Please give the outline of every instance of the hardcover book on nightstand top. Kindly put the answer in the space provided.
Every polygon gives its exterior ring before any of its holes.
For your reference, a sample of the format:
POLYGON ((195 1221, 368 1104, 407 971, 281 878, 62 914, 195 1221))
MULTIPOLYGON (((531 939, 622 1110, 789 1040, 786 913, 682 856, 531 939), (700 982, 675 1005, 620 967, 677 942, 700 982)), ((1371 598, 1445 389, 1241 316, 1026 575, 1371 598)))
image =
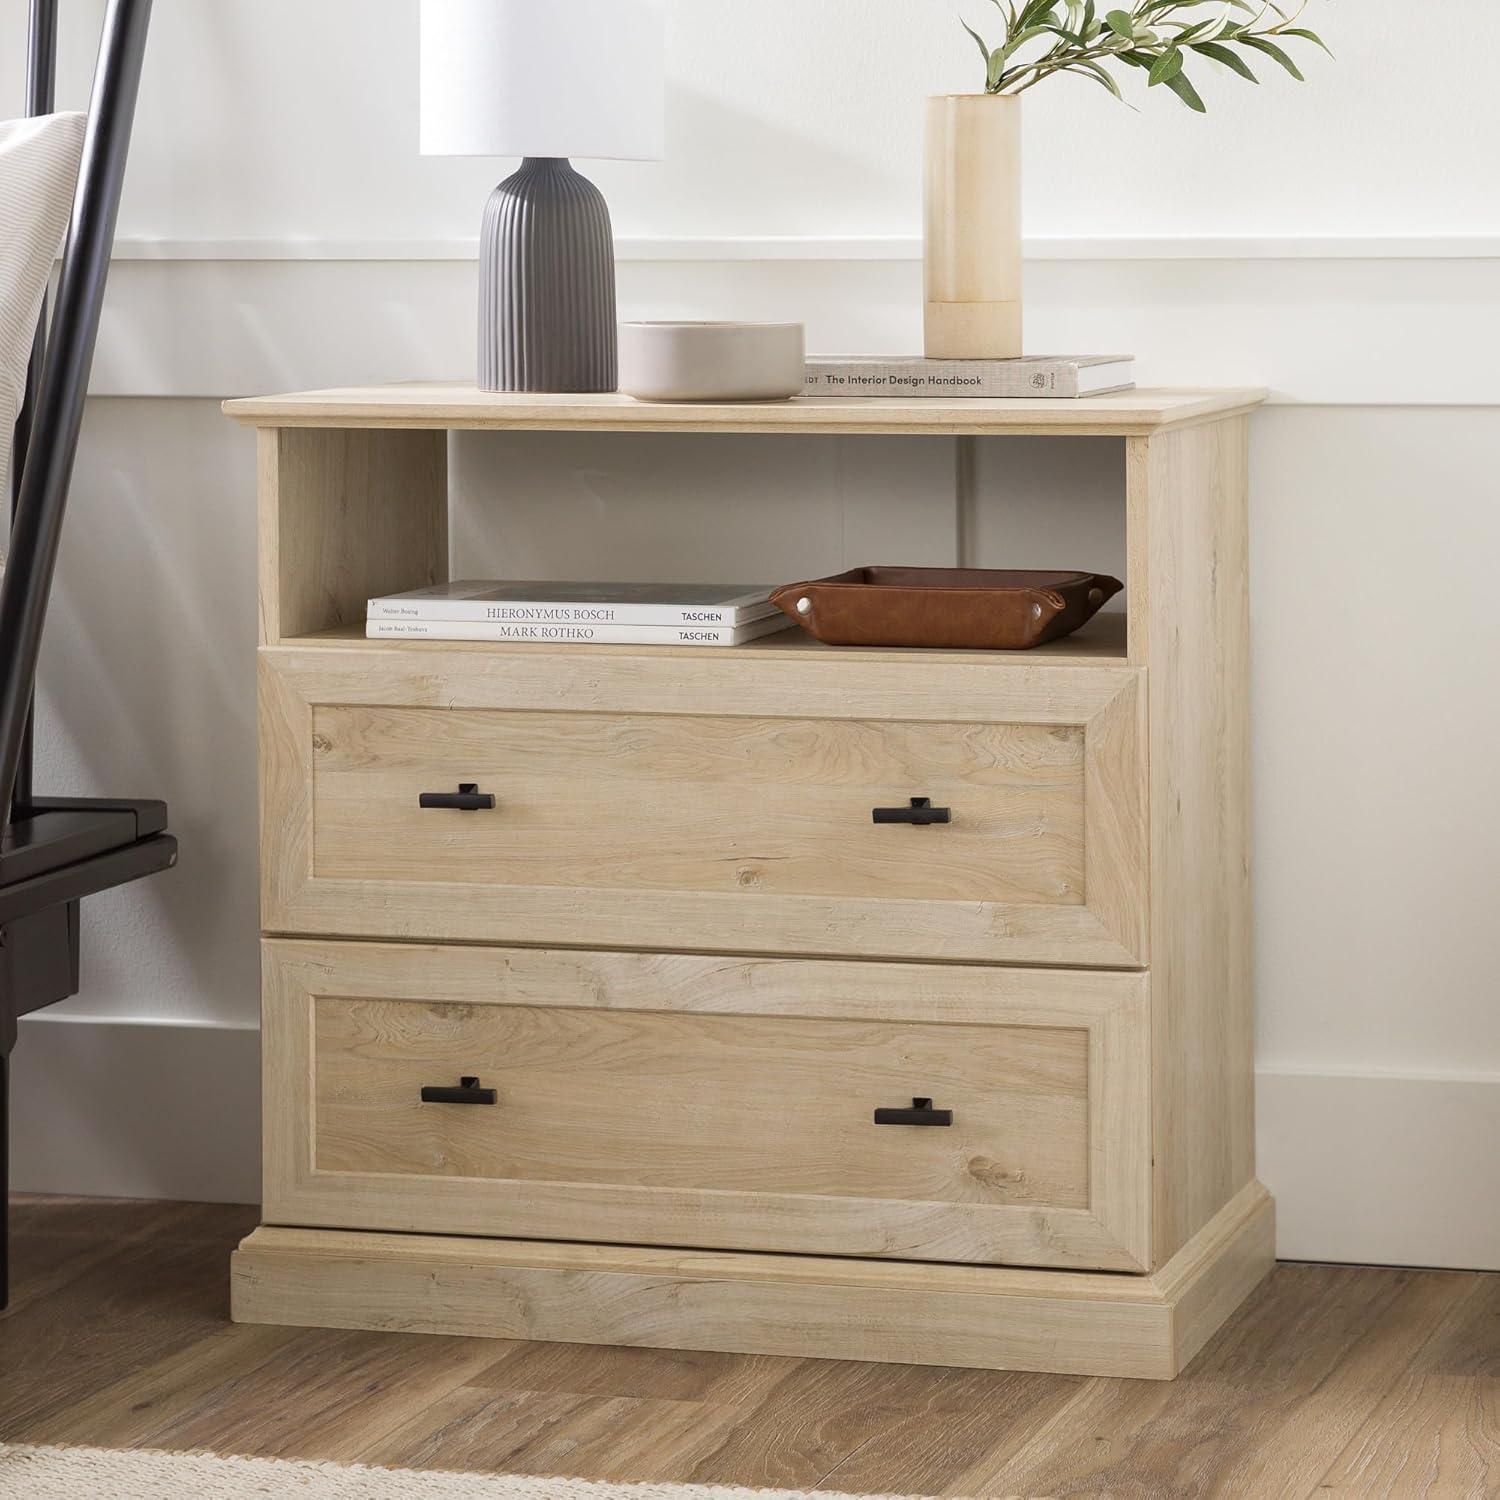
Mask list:
POLYGON ((1134 384, 1134 359, 1127 355, 1043 356, 988 360, 930 359, 917 356, 812 356, 807 362, 804 395, 821 397, 910 396, 941 398, 1076 398, 1133 388, 1134 384))

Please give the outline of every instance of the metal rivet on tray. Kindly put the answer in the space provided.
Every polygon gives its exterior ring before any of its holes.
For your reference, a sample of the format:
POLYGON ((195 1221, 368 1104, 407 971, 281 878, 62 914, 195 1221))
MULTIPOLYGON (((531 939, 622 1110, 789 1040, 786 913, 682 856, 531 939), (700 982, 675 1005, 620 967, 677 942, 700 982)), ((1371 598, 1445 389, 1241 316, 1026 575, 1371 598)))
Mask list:
POLYGON ((1039 620, 1042 616, 1043 611, 1042 607, 1039 603, 1034 603, 1031 608, 1031 615, 1034 620, 1039 620))
POLYGON ((1097 607, 1098 605, 1102 604, 1104 597, 1102 589, 1096 587, 1090 590, 1087 597, 1090 604, 1097 607))
POLYGON ((811 613, 812 609, 812 602, 810 598, 804 596, 798 600, 795 607, 798 613, 802 615, 807 615, 811 613))

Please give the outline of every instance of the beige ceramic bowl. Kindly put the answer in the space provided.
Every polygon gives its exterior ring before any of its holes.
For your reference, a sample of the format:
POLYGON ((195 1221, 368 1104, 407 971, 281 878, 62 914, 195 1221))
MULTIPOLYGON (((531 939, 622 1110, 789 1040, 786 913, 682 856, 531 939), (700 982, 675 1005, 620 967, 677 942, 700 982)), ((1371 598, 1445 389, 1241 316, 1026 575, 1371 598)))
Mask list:
POLYGON ((619 390, 642 401, 705 402, 784 400, 800 394, 804 386, 805 348, 802 323, 667 322, 624 322, 619 329, 619 390))

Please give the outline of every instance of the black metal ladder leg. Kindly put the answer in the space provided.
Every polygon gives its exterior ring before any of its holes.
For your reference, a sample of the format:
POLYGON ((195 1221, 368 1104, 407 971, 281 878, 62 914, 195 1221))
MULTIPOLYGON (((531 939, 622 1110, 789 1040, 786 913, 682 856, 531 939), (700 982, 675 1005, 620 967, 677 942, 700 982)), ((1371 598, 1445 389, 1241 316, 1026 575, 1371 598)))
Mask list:
MULTIPOLYGON (((55 109, 57 0, 30 0, 27 61, 26 114, 30 118, 50 113, 55 109)), ((48 300, 44 294, 14 433, 11 494, 7 533, 13 525, 19 504, 20 489, 34 418, 35 400, 47 346, 48 300)), ((33 796, 33 712, 28 713, 12 798, 13 808, 19 812, 30 807, 33 796)), ((6 810, 0 803, 0 815, 6 810)))
MULTIPOLYGON (((7 564, 0 581, 0 775, 0 824, 9 823, 13 794, 26 811, 33 806, 31 716, 38 652, 54 571, 111 252, 152 0, 108 0, 72 217, 63 254, 54 314, 46 338, 38 331, 26 403, 16 428, 18 455, 7 564)), ((20 1005, 13 991, 14 974, 4 974, 0 1003, 0 1309, 9 1302, 9 1062, 20 1005)), ((28 113, 47 113, 52 107, 58 0, 31 0, 27 90, 28 113)), ((0 930, 0 966, 8 966, 4 932, 0 930)), ((176 842, 160 834, 147 842, 169 845, 169 856, 176 842)))
POLYGON ((8 1053, 0 1053, 0 1312, 8 1306, 10 1277, 9 1232, 9 1070, 10 1061, 8 1053))
POLYGON ((109 0, 96 72, 73 215, 65 245, 46 360, 37 392, 31 443, 19 489, 8 565, 0 581, 0 639, 7 643, 0 661, 0 806, 8 806, 22 762, 39 649, 56 562, 112 246, 152 0, 109 0))

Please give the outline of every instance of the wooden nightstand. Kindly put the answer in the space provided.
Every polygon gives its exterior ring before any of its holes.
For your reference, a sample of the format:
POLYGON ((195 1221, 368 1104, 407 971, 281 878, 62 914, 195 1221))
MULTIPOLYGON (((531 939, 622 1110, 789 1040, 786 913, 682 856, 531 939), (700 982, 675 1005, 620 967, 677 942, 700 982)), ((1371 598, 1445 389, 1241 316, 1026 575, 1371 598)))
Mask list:
POLYGON ((233 1258, 237 1320, 1156 1377, 1173 1377, 1270 1267, 1273 1205, 1254 1177, 1248 811, 1246 512, 1248 419, 1261 391, 1139 391, 1072 402, 841 400, 761 406, 650 406, 615 397, 502 397, 443 386, 334 391, 227 403, 229 414, 259 428, 265 1135, 264 1222, 233 1258), (794 631, 734 649, 367 642, 365 600, 447 577, 447 431, 466 430, 1096 435, 1124 444, 1128 617, 1101 616, 1077 636, 1018 655, 825 648, 794 631), (919 795, 953 811, 947 826, 876 825, 870 809, 919 795), (466 786, 477 806, 419 806, 466 786))

